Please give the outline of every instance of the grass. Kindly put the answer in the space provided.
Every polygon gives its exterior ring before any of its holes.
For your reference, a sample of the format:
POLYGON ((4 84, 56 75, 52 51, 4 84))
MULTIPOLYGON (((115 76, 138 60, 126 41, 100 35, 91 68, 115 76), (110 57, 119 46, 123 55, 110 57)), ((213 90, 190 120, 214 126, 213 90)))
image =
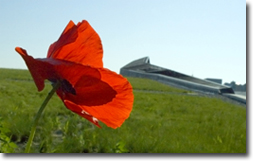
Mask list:
MULTIPOLYGON (((246 153, 246 108, 241 106, 226 102, 218 98, 195 95, 187 95, 188 91, 167 86, 152 80, 136 78, 128 78, 133 87, 135 99, 133 110, 130 116, 120 128, 114 129, 107 127, 101 122, 102 129, 100 129, 81 117, 73 113, 65 107, 60 99, 55 95, 48 104, 39 123, 33 145, 32 152, 39 153, 91 153, 95 152, 104 153, 122 153, 126 152, 133 153, 246 153)), ((29 135, 31 124, 36 113, 47 94, 51 90, 51 86, 47 81, 45 89, 41 92, 38 92, 28 70, 0 69, 0 127, 9 130, 0 132, 0 138, 8 137, 9 143, 15 143, 17 148, 10 144, 10 149, 3 149, 4 143, 0 141, 0 151, 5 152, 12 152, 19 153, 24 151, 24 148, 29 135)))

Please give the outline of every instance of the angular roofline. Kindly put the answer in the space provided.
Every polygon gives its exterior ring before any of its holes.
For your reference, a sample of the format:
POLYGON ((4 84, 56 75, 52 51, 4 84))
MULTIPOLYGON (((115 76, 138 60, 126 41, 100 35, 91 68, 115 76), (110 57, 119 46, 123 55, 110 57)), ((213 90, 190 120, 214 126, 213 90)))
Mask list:
MULTIPOLYGON (((207 93, 224 94, 222 93, 230 94, 234 94, 234 90, 230 87, 220 84, 207 80, 198 78, 191 76, 172 70, 168 69, 158 66, 150 64, 150 60, 149 57, 145 57, 138 59, 131 62, 124 66, 120 69, 120 73, 124 76, 136 77, 147 78, 155 80, 174 86, 186 88, 197 91, 201 91, 202 92, 207 93)), ((246 99, 245 102, 246 104, 246 99)))

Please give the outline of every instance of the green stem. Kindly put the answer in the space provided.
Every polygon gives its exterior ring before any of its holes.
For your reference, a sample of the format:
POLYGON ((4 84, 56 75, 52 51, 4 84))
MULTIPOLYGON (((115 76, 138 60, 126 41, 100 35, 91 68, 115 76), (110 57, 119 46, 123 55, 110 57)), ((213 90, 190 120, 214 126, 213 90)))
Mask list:
POLYGON ((48 94, 41 106, 36 115, 32 126, 29 138, 27 144, 25 151, 25 153, 29 153, 30 151, 31 145, 35 134, 36 128, 38 124, 39 119, 44 109, 51 98, 60 85, 61 84, 57 81, 53 86, 53 88, 48 94))

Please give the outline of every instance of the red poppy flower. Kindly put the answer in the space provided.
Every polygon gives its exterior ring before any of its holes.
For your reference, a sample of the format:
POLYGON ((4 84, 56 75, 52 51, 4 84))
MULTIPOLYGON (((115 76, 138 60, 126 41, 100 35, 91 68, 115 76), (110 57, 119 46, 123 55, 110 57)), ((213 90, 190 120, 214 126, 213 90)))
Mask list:
POLYGON ((114 128, 120 127, 124 121, 128 118, 132 109, 134 97, 130 83, 122 76, 103 67, 102 59, 103 53, 101 41, 98 35, 86 20, 84 20, 76 25, 71 21, 70 21, 58 40, 49 47, 47 58, 39 59, 35 59, 27 54, 26 50, 19 47, 14 48, 23 58, 30 72, 39 91, 41 91, 44 87, 44 80, 47 79, 54 83, 56 82, 60 82, 60 86, 56 91, 57 94, 64 103, 67 108, 88 120, 99 127, 98 120, 104 123, 108 126, 114 128))

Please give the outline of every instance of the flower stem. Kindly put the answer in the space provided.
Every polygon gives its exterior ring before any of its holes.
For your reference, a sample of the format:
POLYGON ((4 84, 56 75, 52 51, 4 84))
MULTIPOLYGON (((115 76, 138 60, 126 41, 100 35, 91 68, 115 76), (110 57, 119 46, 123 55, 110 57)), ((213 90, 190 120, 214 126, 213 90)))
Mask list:
POLYGON ((41 115, 47 104, 57 89, 58 89, 60 85, 61 84, 57 81, 53 86, 52 90, 50 91, 45 99, 42 104, 35 117, 33 124, 31 128, 30 136, 29 137, 25 151, 25 153, 29 153, 35 133, 37 125, 38 125, 38 122, 41 115))

